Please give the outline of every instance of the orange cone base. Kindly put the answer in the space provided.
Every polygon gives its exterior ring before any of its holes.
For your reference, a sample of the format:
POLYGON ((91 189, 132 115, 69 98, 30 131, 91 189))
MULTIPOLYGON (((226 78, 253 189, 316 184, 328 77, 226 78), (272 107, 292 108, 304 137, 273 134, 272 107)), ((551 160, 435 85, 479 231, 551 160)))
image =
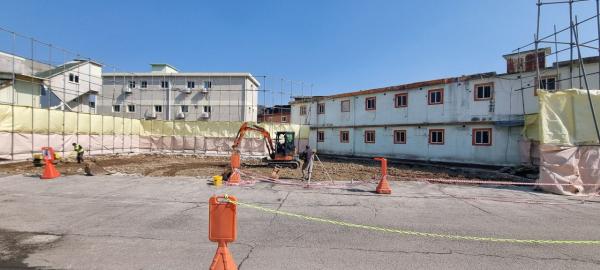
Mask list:
POLYGON ((228 180, 227 185, 239 185, 240 183, 241 178, 239 173, 237 171, 233 171, 228 180))
POLYGON ((222 242, 219 242, 219 245, 216 253, 209 269, 212 270, 237 270, 237 266, 234 261, 232 256, 227 247, 226 243, 222 242))
POLYGON ((50 162, 46 162, 43 173, 40 178, 43 179, 52 179, 56 178, 60 176, 60 174, 53 164, 50 162))
POLYGON ((387 177, 383 177, 379 183, 376 189, 376 193, 381 194, 391 194, 391 189, 387 180, 387 177))

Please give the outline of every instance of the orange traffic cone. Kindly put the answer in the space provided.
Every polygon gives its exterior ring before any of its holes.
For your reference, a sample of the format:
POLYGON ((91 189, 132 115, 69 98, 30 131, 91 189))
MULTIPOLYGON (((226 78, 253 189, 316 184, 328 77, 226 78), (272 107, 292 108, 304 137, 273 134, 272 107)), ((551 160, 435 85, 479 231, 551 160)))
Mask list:
POLYGON ((379 194, 391 194, 391 189, 387 180, 387 176, 383 176, 376 189, 376 192, 379 194))
POLYGON ((237 270, 237 266, 234 261, 232 256, 227 247, 227 243, 221 240, 218 244, 218 248, 211 265, 209 269, 212 270, 237 270))
POLYGON ((230 160, 230 164, 232 172, 229 178, 228 179, 228 185, 239 185, 240 183, 241 177, 239 173, 239 170, 241 166, 241 160, 240 153, 236 150, 234 150, 231 156, 230 160))
POLYGON ((56 178, 60 176, 60 174, 50 160, 46 160, 44 169, 43 173, 40 178, 43 179, 52 179, 56 178))

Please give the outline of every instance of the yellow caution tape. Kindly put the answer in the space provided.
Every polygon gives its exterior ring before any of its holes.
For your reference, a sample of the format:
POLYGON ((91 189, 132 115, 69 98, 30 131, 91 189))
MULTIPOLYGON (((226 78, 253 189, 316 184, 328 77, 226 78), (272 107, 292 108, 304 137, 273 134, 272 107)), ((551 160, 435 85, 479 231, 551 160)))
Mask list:
POLYGON ((442 238, 454 240, 479 241, 484 242, 522 243, 531 244, 550 244, 557 245, 561 244, 568 245, 600 245, 600 240, 554 240, 532 239, 516 239, 506 238, 484 237, 458 235, 444 234, 423 232, 388 228, 368 225, 364 225, 316 217, 276 210, 242 202, 229 200, 226 194, 225 199, 229 202, 238 205, 266 212, 312 221, 331 224, 348 227, 355 228, 398 234, 423 237, 442 238))

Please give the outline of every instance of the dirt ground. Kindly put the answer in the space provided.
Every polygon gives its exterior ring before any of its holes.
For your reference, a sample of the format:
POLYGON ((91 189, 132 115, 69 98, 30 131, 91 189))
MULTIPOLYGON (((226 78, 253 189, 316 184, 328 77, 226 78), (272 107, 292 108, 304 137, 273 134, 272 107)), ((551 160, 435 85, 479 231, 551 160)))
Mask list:
MULTIPOLYGON (((93 174, 127 174, 149 176, 193 176, 205 178, 223 173, 229 165, 229 157, 215 157, 190 155, 138 154, 136 155, 109 155, 89 157, 85 160, 91 166, 93 174)), ((430 178, 463 179, 504 180, 523 181, 523 177, 497 171, 426 164, 415 165, 390 162, 388 172, 391 180, 408 180, 430 178)), ((322 163, 316 161, 313 173, 313 181, 328 180, 327 172, 333 180, 364 180, 379 179, 380 169, 378 162, 366 159, 347 159, 328 157, 321 157, 322 163)), ((42 167, 34 167, 31 161, 0 164, 0 174, 11 175, 21 174, 30 175, 39 175, 42 171, 42 167)), ((259 158, 243 158, 242 170, 261 175, 270 175, 273 169, 268 167, 264 167, 259 158)), ((83 165, 72 161, 62 161, 55 166, 64 175, 84 174, 83 165)), ((293 170, 288 168, 282 168, 279 172, 280 178, 293 179, 300 179, 302 174, 300 169, 293 170)))

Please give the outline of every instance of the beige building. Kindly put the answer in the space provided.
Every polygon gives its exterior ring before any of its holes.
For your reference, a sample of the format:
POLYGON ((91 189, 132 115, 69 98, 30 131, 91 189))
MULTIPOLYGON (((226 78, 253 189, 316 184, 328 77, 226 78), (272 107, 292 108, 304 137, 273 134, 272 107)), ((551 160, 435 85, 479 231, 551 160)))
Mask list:
POLYGON ((258 91, 260 84, 250 73, 216 73, 194 72, 181 72, 169 64, 151 64, 151 72, 131 72, 103 73, 103 92, 98 113, 116 115, 133 118, 194 121, 198 120, 215 121, 257 121, 258 91))

